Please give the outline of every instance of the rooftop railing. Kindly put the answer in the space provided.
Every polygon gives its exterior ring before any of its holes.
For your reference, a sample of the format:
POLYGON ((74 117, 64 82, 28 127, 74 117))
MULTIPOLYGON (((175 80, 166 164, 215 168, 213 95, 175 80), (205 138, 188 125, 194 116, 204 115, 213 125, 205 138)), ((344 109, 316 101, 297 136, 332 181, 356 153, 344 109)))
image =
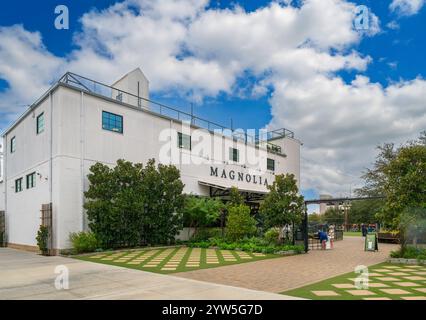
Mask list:
POLYGON ((124 103, 173 119, 189 123, 194 126, 206 129, 212 132, 220 130, 223 135, 231 137, 235 140, 256 145, 266 145, 267 150, 274 153, 282 154, 281 147, 270 142, 267 140, 276 139, 282 137, 294 137, 294 133, 286 129, 281 129, 268 132, 265 134, 253 136, 239 130, 234 130, 227 127, 180 110, 130 93, 88 78, 69 72, 60 78, 59 82, 72 86, 84 91, 95 94, 124 103))

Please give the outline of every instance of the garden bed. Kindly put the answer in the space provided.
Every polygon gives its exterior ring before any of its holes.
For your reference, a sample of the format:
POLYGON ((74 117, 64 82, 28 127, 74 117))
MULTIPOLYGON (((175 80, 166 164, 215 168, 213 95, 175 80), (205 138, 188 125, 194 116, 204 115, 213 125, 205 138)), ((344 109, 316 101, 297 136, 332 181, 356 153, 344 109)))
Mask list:
POLYGON ((258 238, 251 238, 243 240, 234 242, 228 242, 221 239, 212 239, 204 241, 196 242, 192 242, 188 243, 188 247, 197 248, 207 248, 225 250, 243 251, 248 252, 270 254, 286 255, 290 255, 299 254, 304 252, 304 247, 300 245, 280 245, 267 243, 263 240, 258 238))
POLYGON ((390 258, 387 260, 389 263, 398 264, 417 265, 419 264, 422 265, 426 265, 426 260, 413 259, 399 258, 390 258))

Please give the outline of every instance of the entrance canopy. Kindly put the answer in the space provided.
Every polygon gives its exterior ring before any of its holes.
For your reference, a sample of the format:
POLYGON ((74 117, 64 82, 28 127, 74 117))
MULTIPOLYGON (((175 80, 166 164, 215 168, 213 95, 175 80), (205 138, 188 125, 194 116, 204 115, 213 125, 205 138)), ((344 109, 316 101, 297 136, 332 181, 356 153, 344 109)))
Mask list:
MULTIPOLYGON (((222 183, 218 184, 219 183, 213 183, 210 181, 199 180, 198 183, 201 185, 209 187, 210 191, 210 197, 226 197, 230 195, 230 191, 233 186, 222 183)), ((263 191, 259 190, 250 190, 238 189, 241 195, 245 198, 247 202, 258 201, 263 200, 268 192, 263 191)))

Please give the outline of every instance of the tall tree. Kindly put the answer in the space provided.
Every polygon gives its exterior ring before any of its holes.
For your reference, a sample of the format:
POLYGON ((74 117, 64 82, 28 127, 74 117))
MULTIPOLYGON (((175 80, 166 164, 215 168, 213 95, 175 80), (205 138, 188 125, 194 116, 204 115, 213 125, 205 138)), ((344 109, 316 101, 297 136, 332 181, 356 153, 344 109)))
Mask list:
POLYGON ((276 175, 275 180, 272 185, 268 186, 269 192, 260 207, 260 211, 263 217, 266 228, 276 227, 280 227, 281 231, 285 225, 295 223, 300 223, 304 216, 304 198, 298 192, 296 180, 293 174, 282 175, 276 175))
POLYGON ((359 192, 363 194, 383 195, 385 198, 383 207, 377 215, 378 218, 388 226, 395 229, 399 229, 401 240, 401 250, 405 251, 407 231, 414 222, 423 220, 426 207, 426 136, 423 132, 418 140, 411 141, 397 148, 389 144, 379 147, 379 154, 374 165, 373 169, 368 170, 364 176, 366 184, 359 192))
POLYGON ((353 224, 370 223, 374 223, 378 222, 376 215, 382 210, 383 206, 383 201, 379 199, 378 200, 374 199, 375 200, 363 200, 353 201, 349 210, 348 219, 349 217, 349 223, 353 224))
POLYGON ((88 177, 90 183, 89 188, 85 193, 86 201, 85 206, 89 222, 89 227, 96 235, 103 247, 135 246, 145 242, 154 244, 159 243, 165 243, 174 238, 181 226, 181 213, 183 206, 183 184, 180 179, 179 170, 173 166, 160 165, 156 169, 154 160, 150 160, 145 168, 141 165, 122 160, 118 160, 116 166, 111 168, 98 162, 91 167, 88 177))

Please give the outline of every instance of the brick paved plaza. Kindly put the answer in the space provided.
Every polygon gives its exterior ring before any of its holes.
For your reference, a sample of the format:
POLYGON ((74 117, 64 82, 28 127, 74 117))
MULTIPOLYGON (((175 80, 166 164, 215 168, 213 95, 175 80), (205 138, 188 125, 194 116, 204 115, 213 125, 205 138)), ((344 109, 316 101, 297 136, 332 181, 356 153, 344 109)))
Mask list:
POLYGON ((175 274, 176 276, 234 286, 277 293, 303 286, 345 273, 353 271, 356 266, 361 265, 369 266, 383 262, 388 258, 391 250, 395 250, 398 246, 391 244, 379 244, 379 252, 364 252, 364 238, 360 237, 346 237, 343 241, 336 242, 333 250, 325 251, 315 250, 311 251, 307 254, 265 260, 242 264, 227 266, 211 269, 198 270, 175 274))

